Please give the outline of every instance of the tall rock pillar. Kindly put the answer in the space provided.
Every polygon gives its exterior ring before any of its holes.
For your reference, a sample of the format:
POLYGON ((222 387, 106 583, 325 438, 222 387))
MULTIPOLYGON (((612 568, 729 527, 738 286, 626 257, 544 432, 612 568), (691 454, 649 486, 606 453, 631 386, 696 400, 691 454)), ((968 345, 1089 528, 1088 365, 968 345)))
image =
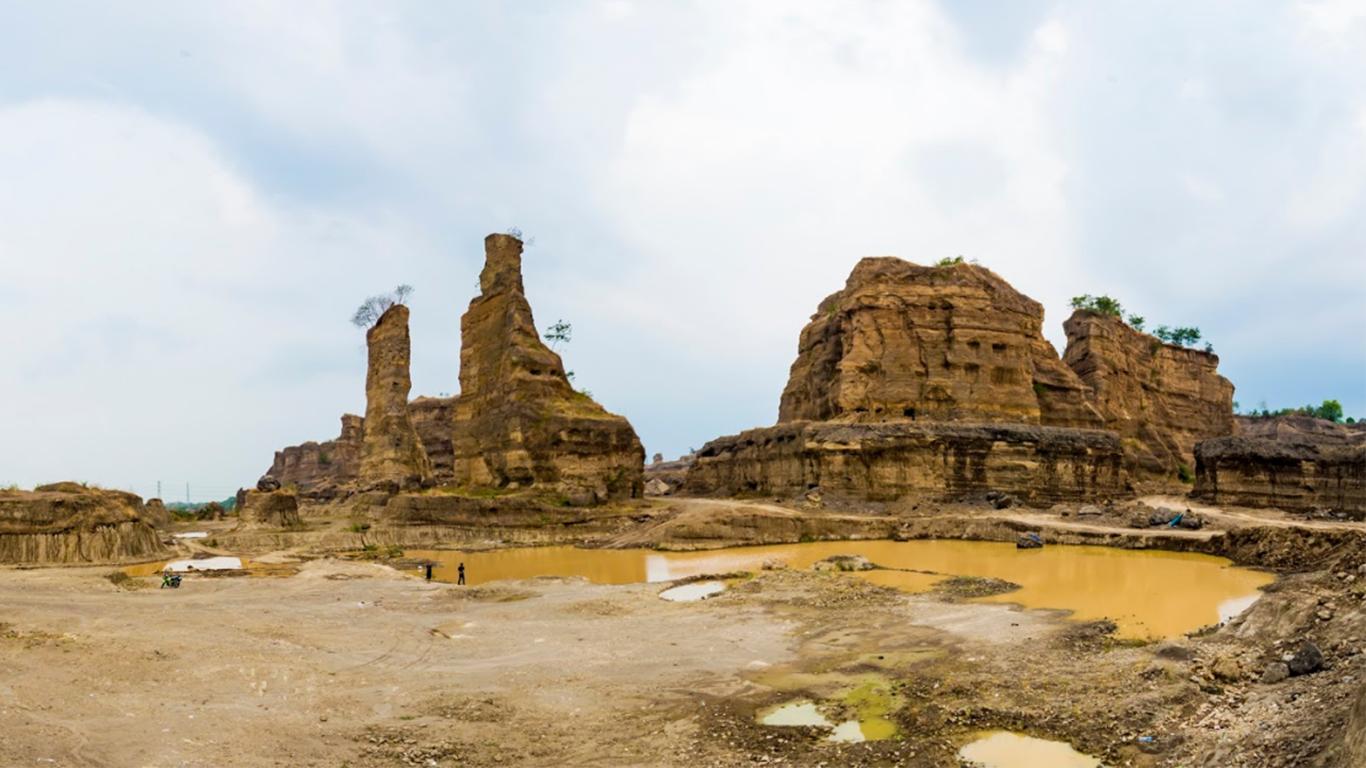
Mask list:
POLYGON ((486 262, 480 276, 480 295, 473 299, 461 322, 461 392, 454 409, 452 443, 454 479, 458 484, 518 489, 536 487, 561 493, 571 502, 588 504, 642 494, 643 449, 631 425, 622 417, 609 413, 586 394, 575 390, 567 379, 561 358, 541 342, 523 288, 521 269, 523 243, 514 236, 493 233, 485 239, 486 262))
POLYGON ((366 385, 366 404, 359 478, 362 485, 368 487, 385 487, 396 490, 411 489, 431 484, 432 474, 430 464, 408 413, 408 398, 411 387, 410 364, 409 309, 401 303, 388 309, 367 333, 368 361, 366 385))

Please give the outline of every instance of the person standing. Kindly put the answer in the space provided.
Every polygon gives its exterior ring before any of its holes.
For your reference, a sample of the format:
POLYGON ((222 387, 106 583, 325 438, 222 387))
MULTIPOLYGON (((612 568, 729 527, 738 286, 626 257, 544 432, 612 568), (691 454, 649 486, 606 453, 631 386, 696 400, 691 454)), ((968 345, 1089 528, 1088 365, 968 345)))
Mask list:
POLYGON ((458 576, 457 585, 466 585, 465 570, 465 566, 463 562, 458 564, 458 576))

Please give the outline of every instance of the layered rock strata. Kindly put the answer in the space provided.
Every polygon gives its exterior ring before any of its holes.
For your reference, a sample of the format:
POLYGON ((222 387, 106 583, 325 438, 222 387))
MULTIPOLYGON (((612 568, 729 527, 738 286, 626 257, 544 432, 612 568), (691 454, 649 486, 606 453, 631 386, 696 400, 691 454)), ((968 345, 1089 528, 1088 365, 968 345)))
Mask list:
POLYGON ((150 559, 164 552, 157 533, 144 517, 145 511, 141 499, 134 494, 85 487, 74 482, 37 487, 34 491, 0 491, 0 563, 90 563, 150 559))
POLYGON ((452 445, 454 482, 459 485, 510 488, 540 487, 562 493, 573 503, 591 503, 642 495, 643 448, 630 424, 569 385, 560 357, 541 342, 524 292, 521 271, 522 242, 513 236, 495 234, 485 238, 486 262, 480 276, 481 294, 472 300, 461 322, 461 393, 454 406, 452 445))
POLYGON ((1366 431, 1306 417, 1291 417, 1283 419, 1261 419, 1239 425, 1243 434, 1201 441, 1196 447, 1196 497, 1217 504, 1276 508, 1302 514, 1326 512, 1356 519, 1366 519, 1366 431))
POLYGON ((1104 428, 1116 431, 1124 441, 1126 461, 1132 470, 1173 477, 1184 467, 1187 473, 1195 463, 1195 445, 1201 440, 1233 434, 1232 384, 1217 372, 1218 357, 1212 353, 1172 345, 1130 327, 1120 319, 1079 309, 1063 325, 1069 341, 1062 359, 1090 389, 1092 401, 1104 420, 1104 428))
POLYGON ((320 443, 312 441, 278 450, 266 475, 274 478, 286 487, 291 487, 309 495, 328 496, 337 486, 352 482, 358 477, 363 439, 363 417, 346 413, 341 418, 342 429, 338 438, 320 443))
POLYGON ((902 421, 875 424, 796 421, 718 439, 704 445, 688 474, 684 491, 706 495, 792 495, 818 488, 824 493, 873 500, 890 500, 911 494, 949 500, 977 497, 990 490, 1012 494, 1029 505, 1046 506, 1059 501, 1113 497, 1124 493, 1119 439, 1109 432, 1017 424, 963 424, 902 421))
POLYGON ((456 398, 420 396, 409 403, 409 415, 430 463, 434 484, 439 486, 450 485, 454 479, 454 461, 452 435, 456 398))
POLYGON ((780 402, 779 422, 841 420, 868 422, 895 420, 1010 422, 1078 427, 1101 427, 1100 415, 1087 403, 1085 385, 1060 361, 1055 349, 1042 337, 1043 308, 989 270, 972 264, 926 267, 890 257, 861 259, 843 289, 824 299, 800 335, 798 354, 780 402))
POLYGON ((363 487, 405 490, 420 488, 432 484, 432 472, 426 453, 409 416, 410 366, 411 345, 408 327, 409 309, 401 304, 393 304, 367 332, 368 361, 366 383, 366 406, 358 481, 363 487))

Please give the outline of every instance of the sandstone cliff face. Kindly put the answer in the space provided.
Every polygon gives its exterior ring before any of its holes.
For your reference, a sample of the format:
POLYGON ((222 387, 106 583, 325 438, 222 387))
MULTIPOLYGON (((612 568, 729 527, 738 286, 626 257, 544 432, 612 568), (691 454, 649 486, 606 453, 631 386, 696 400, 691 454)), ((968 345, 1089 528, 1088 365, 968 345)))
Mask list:
POLYGON ((438 486, 453 484, 454 479, 454 462, 452 436, 456 397, 439 398, 423 396, 409 402, 409 414, 431 465, 433 481, 438 486))
POLYGON ((1058 358, 1056 351, 1042 336, 1043 306, 1019 293, 991 271, 971 263, 929 268, 890 257, 861 259, 842 290, 826 298, 800 336, 798 354, 780 403, 779 422, 840 420, 866 422, 897 420, 1008 422, 1083 427, 1100 427, 1100 416, 1087 404, 1084 385, 1058 358))
POLYGON ((366 487, 382 487, 396 490, 420 488, 432 482, 431 466, 408 413, 408 398, 411 387, 409 368, 411 348, 408 326, 409 311, 405 305, 395 304, 387 310, 367 333, 368 362, 366 384, 366 405, 359 476, 360 483, 366 487))
POLYGON ((1109 432, 1015 424, 959 424, 899 421, 874 424, 827 422, 791 422, 714 440, 704 446, 688 474, 685 489, 691 493, 729 495, 748 493, 790 495, 817 488, 823 492, 873 500, 891 500, 910 493, 948 500, 975 497, 989 491, 1007 492, 1030 504, 1044 506, 1063 500, 1100 499, 1124 493, 1119 438, 1109 432))
POLYGON ((156 531, 143 519, 144 509, 141 498, 129 493, 88 488, 72 482, 40 487, 34 491, 0 491, 0 563, 89 563, 150 559, 164 552, 156 531))
POLYGON ((452 434, 453 476, 457 484, 511 488, 538 486, 558 489, 576 502, 591 503, 641 494, 644 450, 627 420, 608 412, 590 398, 574 390, 567 379, 560 358, 540 341, 523 288, 521 273, 522 241, 508 235, 491 235, 485 240, 486 262, 480 277, 481 293, 471 303, 461 322, 461 393, 455 405, 452 434))
POLYGON ((1356 519, 1366 519, 1366 430, 1306 417, 1284 417, 1268 419, 1239 420, 1240 435, 1205 440, 1196 445, 1196 479, 1195 496, 1213 503, 1257 507, 1273 507, 1296 513, 1332 512, 1356 519))
POLYGON ((310 494, 337 486, 354 481, 359 473, 360 457, 363 440, 363 418, 352 413, 341 416, 342 430, 337 439, 320 443, 310 441, 297 446, 291 446, 276 452, 271 468, 265 473, 287 487, 293 487, 310 494))
POLYGON ((1181 465, 1190 468, 1195 464, 1194 447, 1199 440, 1233 434, 1232 384, 1217 372, 1218 357, 1212 353, 1166 344, 1154 337, 1135 330, 1118 319, 1078 309, 1063 325, 1069 341, 1062 359, 1092 391, 1092 400, 1104 419, 1105 428, 1117 431, 1124 441, 1126 459, 1133 468, 1154 474, 1173 476, 1181 465))

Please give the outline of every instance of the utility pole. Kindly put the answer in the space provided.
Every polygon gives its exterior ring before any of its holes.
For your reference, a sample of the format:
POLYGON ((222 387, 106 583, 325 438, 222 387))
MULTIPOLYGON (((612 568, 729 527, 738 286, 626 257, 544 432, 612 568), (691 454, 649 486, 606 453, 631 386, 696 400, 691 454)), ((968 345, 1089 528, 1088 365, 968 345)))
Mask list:
POLYGON ((188 481, 186 483, 186 503, 189 504, 190 502, 190 485, 188 481))
POLYGON ((162 484, 159 479, 157 482, 157 498, 160 499, 162 498, 162 484))

